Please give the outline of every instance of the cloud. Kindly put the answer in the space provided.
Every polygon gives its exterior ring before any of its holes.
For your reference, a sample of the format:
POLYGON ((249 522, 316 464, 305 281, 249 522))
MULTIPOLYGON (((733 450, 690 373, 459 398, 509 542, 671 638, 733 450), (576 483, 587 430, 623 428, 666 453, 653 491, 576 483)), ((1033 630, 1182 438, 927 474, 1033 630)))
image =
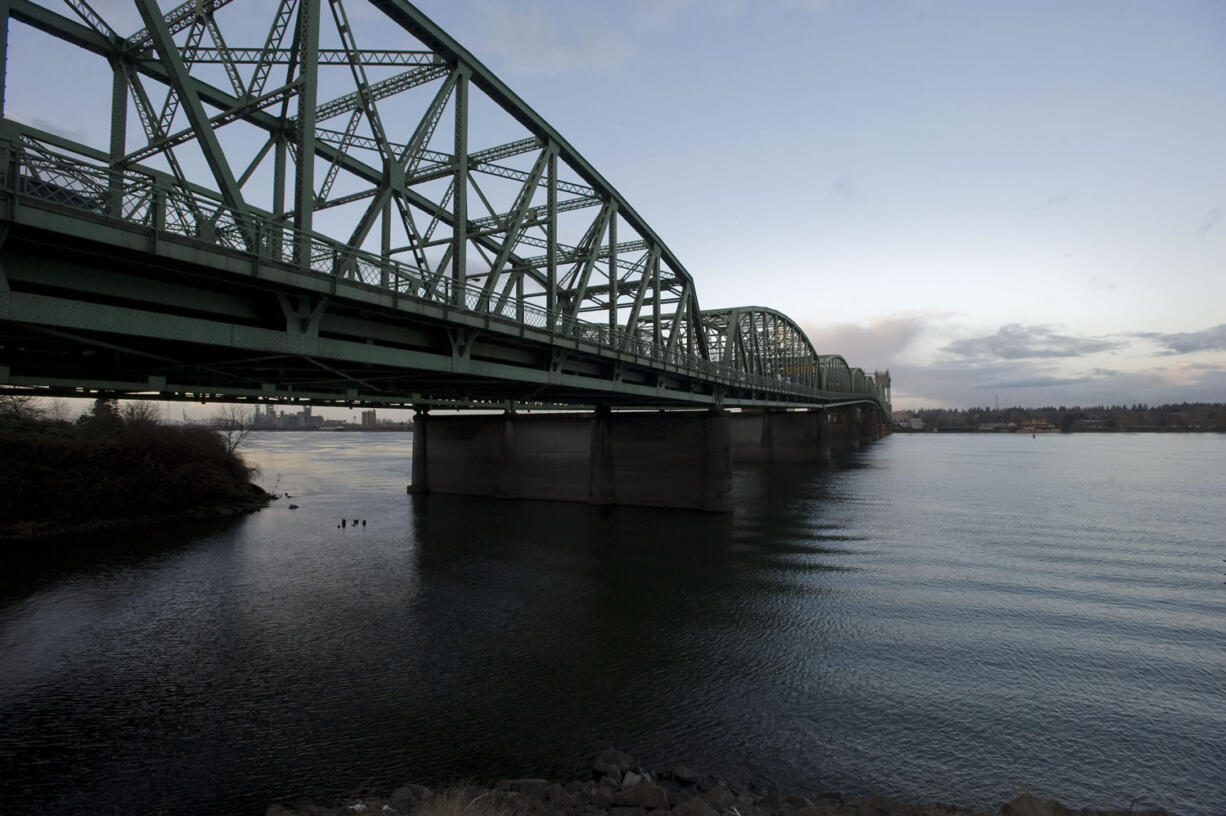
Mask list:
POLYGON ((483 50, 494 55, 503 69, 523 74, 558 75, 579 72, 607 72, 622 66, 634 56, 635 50, 622 31, 603 25, 595 26, 593 31, 574 36, 560 34, 553 18, 540 9, 499 2, 490 2, 483 5, 482 12, 486 17, 486 33, 483 44, 483 50))
POLYGON ((1220 324, 1210 328, 1194 332, 1168 333, 1135 333, 1134 336, 1153 341, 1166 349, 1161 354, 1172 355, 1203 351, 1217 351, 1226 350, 1226 324, 1220 324))
POLYGON ((870 370, 889 368, 928 327, 929 319, 921 316, 896 316, 875 321, 866 325, 846 324, 819 326, 810 321, 801 321, 799 324, 819 354, 837 353, 843 356, 850 365, 870 370))
POLYGON ((974 387, 987 389, 1041 388, 1084 384, 1092 381, 1096 378, 1090 376, 1070 377, 1038 376, 1034 377, 983 383, 974 387))
POLYGON ((1221 217, 1221 209, 1217 207, 1212 207, 1206 213, 1198 230, 1199 236, 1205 237, 1217 224, 1221 217))
POLYGON ((1007 361, 985 364, 938 364, 930 366, 898 366, 891 369, 895 407, 903 408, 934 407, 969 407, 993 404, 995 392, 999 391, 1001 405, 1032 407, 1048 405, 1112 405, 1141 403, 1221 402, 1226 389, 1226 363, 1203 363, 1186 361, 1129 372, 1103 368, 1066 373, 1050 370, 1051 361, 1030 362, 1007 361))
POLYGON ((1043 326, 1023 326, 1019 324, 1005 324, 994 335, 952 341, 940 350, 967 360, 1012 360, 1075 357, 1124 347, 1125 343, 1099 338, 1085 338, 1058 334, 1043 326))
POLYGON ((1038 208, 1042 209, 1054 207, 1065 204, 1072 200, 1070 195, 1061 193, 1050 197, 1038 208))

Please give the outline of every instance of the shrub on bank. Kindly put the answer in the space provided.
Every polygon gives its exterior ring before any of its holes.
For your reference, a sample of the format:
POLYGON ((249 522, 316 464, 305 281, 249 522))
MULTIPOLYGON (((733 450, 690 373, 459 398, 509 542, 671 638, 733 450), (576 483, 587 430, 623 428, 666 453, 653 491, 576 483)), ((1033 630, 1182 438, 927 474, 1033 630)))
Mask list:
POLYGON ((239 455, 228 450, 224 440, 215 431, 203 427, 162 425, 144 418, 124 420, 112 406, 96 408, 76 422, 44 419, 26 414, 0 416, 0 523, 41 522, 69 525, 98 520, 207 513, 223 508, 253 510, 267 503, 268 495, 250 482, 251 471, 239 455))

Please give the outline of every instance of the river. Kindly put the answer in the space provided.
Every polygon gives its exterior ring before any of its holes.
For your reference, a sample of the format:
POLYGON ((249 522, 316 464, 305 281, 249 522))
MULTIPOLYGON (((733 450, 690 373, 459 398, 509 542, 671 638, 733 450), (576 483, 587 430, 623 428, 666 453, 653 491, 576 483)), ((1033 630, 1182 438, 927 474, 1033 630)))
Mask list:
POLYGON ((271 802, 385 790, 407 781, 578 773, 604 746, 626 749, 647 766, 691 765, 740 785, 993 805, 1028 789, 1079 806, 1160 806, 1186 816, 1226 813, 1226 513, 1222 487, 1226 435, 894 435, 841 460, 838 467, 787 466, 740 468, 734 478, 736 512, 724 515, 408 494, 411 434, 253 433, 243 449, 266 487, 293 496, 242 520, 137 531, 6 552, 0 584, 0 813, 262 813, 271 802))

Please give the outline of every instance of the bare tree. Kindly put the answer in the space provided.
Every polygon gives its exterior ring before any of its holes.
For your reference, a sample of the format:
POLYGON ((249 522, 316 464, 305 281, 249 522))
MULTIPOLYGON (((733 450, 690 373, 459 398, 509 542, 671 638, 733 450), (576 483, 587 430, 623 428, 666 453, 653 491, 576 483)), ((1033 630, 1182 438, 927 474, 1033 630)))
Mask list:
POLYGON ((6 393, 0 393, 0 416, 9 417, 16 419, 33 419, 40 415, 41 411, 34 402, 34 397, 26 395, 6 393))
POLYGON ((225 441, 228 452, 233 453, 244 442, 251 430, 253 423, 253 413, 249 408, 236 404, 227 404, 218 409, 211 421, 212 427, 220 433, 225 441))
POLYGON ((50 401, 45 410, 46 415, 54 421, 63 422, 73 422, 81 412, 73 407, 69 400, 61 398, 57 398, 50 401))
POLYGON ((160 424, 162 417, 161 408, 155 402, 146 400, 124 401, 120 413, 125 425, 155 425, 160 424))

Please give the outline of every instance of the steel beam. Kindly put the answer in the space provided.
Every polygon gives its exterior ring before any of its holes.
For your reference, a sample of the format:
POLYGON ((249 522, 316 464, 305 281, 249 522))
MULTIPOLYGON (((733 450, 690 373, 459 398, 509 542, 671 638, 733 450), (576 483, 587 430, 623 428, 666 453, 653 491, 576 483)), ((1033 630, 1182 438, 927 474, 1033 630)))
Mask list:
POLYGON ((468 151, 469 71, 466 66, 460 65, 456 70, 452 95, 454 108, 454 154, 456 158, 456 167, 452 189, 452 213, 451 274, 452 296, 457 307, 463 307, 467 282, 468 216, 467 198, 469 181, 468 151))
POLYGON ((298 263, 304 266, 309 265, 310 247, 308 235, 312 230, 315 199, 314 168, 316 151, 315 116, 318 89, 317 56, 319 45, 320 0, 300 0, 298 16, 298 106, 297 127, 295 135, 296 159, 293 225, 301 236, 296 252, 298 263))

